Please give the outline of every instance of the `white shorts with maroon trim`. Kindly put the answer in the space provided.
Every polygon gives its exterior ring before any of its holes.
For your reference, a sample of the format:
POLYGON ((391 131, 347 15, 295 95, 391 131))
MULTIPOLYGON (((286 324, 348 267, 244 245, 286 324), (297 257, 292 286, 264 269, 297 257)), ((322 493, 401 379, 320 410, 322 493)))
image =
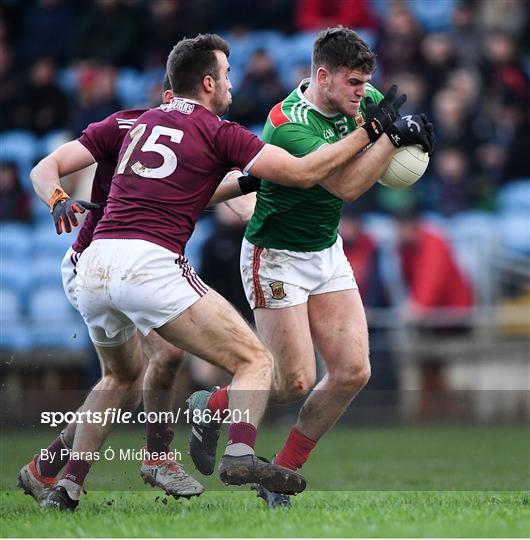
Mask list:
POLYGON ((161 326, 174 319, 203 296, 208 289, 189 264, 186 258, 148 241, 132 239, 100 239, 94 241, 82 254, 76 266, 76 293, 79 309, 87 325, 93 344, 100 346, 116 346, 128 340, 138 328, 145 336, 153 329, 161 326))
POLYGON ((79 310, 78 305, 76 291, 76 264, 81 254, 75 251, 70 247, 67 251, 61 263, 61 271, 63 286, 67 298, 76 310, 79 310))
POLYGON ((244 238, 241 251, 241 275, 247 299, 252 309, 263 307, 274 309, 283 308, 306 303, 309 296, 331 292, 358 288, 351 266, 344 254, 342 240, 339 236, 337 240, 330 248, 315 252, 300 252, 260 247, 254 245, 244 238))

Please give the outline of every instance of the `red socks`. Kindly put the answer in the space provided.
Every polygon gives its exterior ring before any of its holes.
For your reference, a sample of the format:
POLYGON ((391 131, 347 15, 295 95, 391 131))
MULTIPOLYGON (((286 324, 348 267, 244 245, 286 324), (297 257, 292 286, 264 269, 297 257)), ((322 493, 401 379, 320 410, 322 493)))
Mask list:
POLYGON ((312 450, 316 446, 316 442, 305 435, 295 428, 292 428, 286 441, 283 447, 276 457, 273 463, 293 470, 300 469, 307 460, 312 450))
POLYGON ((211 412, 213 414, 217 412, 216 416, 223 420, 227 418, 229 414, 228 410, 229 406, 228 392, 229 386, 226 386, 214 392, 210 397, 207 404, 208 408, 211 412))

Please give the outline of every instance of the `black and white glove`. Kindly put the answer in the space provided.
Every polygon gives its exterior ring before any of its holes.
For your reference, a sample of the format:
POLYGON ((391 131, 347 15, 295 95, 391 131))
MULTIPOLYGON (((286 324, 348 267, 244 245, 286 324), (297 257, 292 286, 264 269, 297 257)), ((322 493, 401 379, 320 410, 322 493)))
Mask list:
POLYGON ((435 143, 435 137, 432 124, 427 119, 425 114, 419 115, 408 115, 398 118, 389 129, 386 133, 395 147, 397 148, 416 144, 421 146, 431 157, 435 143))
POLYGON ((239 186, 243 195, 253 192, 259 191, 261 186, 261 179, 250 175, 247 176, 242 176, 238 178, 239 186))
POLYGON ((403 94, 396 98, 398 90, 397 85, 393 85, 387 92, 382 101, 376 104, 368 96, 365 100, 366 113, 365 111, 365 122, 362 127, 367 131, 370 142, 374 142, 385 132, 389 129, 396 118, 397 118, 399 109, 408 98, 403 94))

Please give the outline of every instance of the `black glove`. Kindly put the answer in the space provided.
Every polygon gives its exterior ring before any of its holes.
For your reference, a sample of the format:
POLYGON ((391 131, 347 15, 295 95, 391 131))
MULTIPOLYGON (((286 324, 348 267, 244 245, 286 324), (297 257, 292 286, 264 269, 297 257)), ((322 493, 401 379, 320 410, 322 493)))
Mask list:
POLYGON ((365 100, 366 114, 365 112, 366 119, 365 123, 362 127, 368 132, 370 142, 374 142, 385 132, 389 129, 394 121, 397 117, 399 108, 403 105, 407 98, 405 94, 396 97, 398 90, 397 85, 393 85, 387 92, 382 101, 376 105, 371 98, 367 97, 365 100))
POLYGON ((67 198, 56 202, 51 211, 55 224, 57 234, 61 234, 63 231, 63 226, 66 232, 71 232, 72 228, 77 226, 78 224, 76 213, 82 214, 87 210, 96 210, 102 207, 100 204, 67 198))
POLYGON ((396 148, 411 145, 418 144, 431 156, 433 152, 435 141, 435 137, 432 124, 428 122, 427 118, 425 114, 419 115, 407 115, 397 119, 387 132, 389 138, 396 148))
POLYGON ((246 194, 259 191, 261 186, 261 180, 258 178, 251 175, 246 176, 242 176, 238 178, 239 186, 242 194, 246 194))

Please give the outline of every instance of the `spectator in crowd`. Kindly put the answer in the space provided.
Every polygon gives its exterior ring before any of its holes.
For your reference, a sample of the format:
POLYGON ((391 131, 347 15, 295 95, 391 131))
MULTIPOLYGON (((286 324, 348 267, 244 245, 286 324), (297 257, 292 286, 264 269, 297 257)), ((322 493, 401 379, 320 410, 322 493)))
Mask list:
POLYGON ((408 316, 414 319, 419 319, 432 313, 439 308, 454 308, 462 311, 462 317, 473 307, 473 293, 470 283, 459 268, 449 242, 438 232, 429 228, 422 223, 415 211, 409 211, 398 216, 398 251, 404 284, 407 290, 407 300, 404 308, 408 316))
POLYGON ((437 154, 433 169, 430 175, 419 182, 418 186, 422 208, 440 213, 446 216, 451 216, 474 207, 477 203, 473 189, 473 183, 470 178, 470 162, 465 152, 457 147, 448 146, 437 150, 437 154))
POLYGON ((388 11, 384 18, 376 49, 378 54, 378 62, 388 80, 394 80, 396 74, 413 69, 418 63, 420 58, 421 30, 410 10, 403 4, 392 3, 388 7, 388 11))
POLYGON ((297 0, 295 15, 297 29, 303 31, 312 31, 324 29, 328 27, 334 27, 340 24, 347 27, 356 29, 375 30, 377 26, 377 20, 371 8, 369 0, 297 0))
POLYGON ((456 48, 448 33, 433 33, 425 35, 421 44, 421 53, 422 57, 421 70, 422 75, 427 85, 427 95, 431 98, 446 82, 450 71, 457 66, 457 62, 455 52, 456 48))
POLYGON ((438 150, 442 147, 447 146, 453 146, 461 148, 467 152, 471 153, 475 147, 476 141, 471 130, 471 123, 469 117, 469 112, 464 101, 460 99, 459 93, 455 90, 447 87, 442 87, 434 96, 432 101, 433 117, 433 122, 437 136, 437 151, 434 158, 437 159, 438 150))
POLYGON ((204 23, 208 21, 211 29, 228 30, 235 33, 246 32, 253 29, 275 30, 290 33, 294 30, 293 25, 293 12, 295 0, 254 0, 250 2, 246 0, 205 0, 201 1, 193 0, 192 7, 195 17, 202 12, 204 22, 202 26, 203 30, 208 26, 204 23), (205 12, 209 13, 205 19, 205 12))
POLYGON ((530 92, 530 87, 528 79, 524 66, 518 56, 516 46, 512 37, 506 33, 497 30, 489 33, 485 36, 484 43, 484 57, 482 60, 482 71, 484 80, 489 89, 489 93, 495 98, 502 99, 507 93, 515 99, 524 102, 528 105, 528 100, 530 92))
MULTIPOLYGON (((141 42, 138 38, 141 34, 142 23, 140 14, 135 5, 130 3, 126 4, 118 0, 95 0, 92 7, 77 16, 77 25, 74 42, 74 58, 82 60, 97 60, 115 66, 131 66, 140 67, 142 57, 141 42)), ((156 28, 151 28, 152 33, 157 32, 156 28)))
POLYGON ((367 308, 376 307, 383 307, 388 305, 384 284, 381 278, 378 246, 373 238, 363 230, 360 217, 354 205, 344 205, 340 223, 339 232, 343 242, 345 254, 354 272, 355 277, 363 303, 367 308))
POLYGON ((17 97, 17 90, 19 86, 17 76, 14 69, 12 54, 11 50, 7 44, 0 42, 0 132, 15 127, 13 120, 13 110, 15 101, 17 97))
POLYGON ((216 215, 217 225, 214 233, 204 244, 201 251, 201 261, 200 265, 202 278, 210 286, 232 303, 248 322, 253 323, 253 315, 246 299, 241 280, 240 271, 240 249, 246 226, 245 222, 225 204, 216 205, 216 215))
POLYGON ((17 45, 18 53, 18 59, 25 65, 32 63, 35 57, 47 56, 52 58, 62 66, 69 60, 70 48, 76 16, 74 4, 67 0, 36 0, 38 1, 24 3, 24 8, 20 15, 22 19, 17 45))
POLYGON ((30 221, 31 216, 30 207, 30 198, 28 193, 24 190, 20 181, 18 169, 16 164, 12 162, 0 162, 0 221, 17 221, 26 222, 30 221))
POLYGON ((198 33, 201 29, 196 18, 191 16, 190 3, 183 0, 150 0, 146 6, 147 11, 146 24, 143 41, 144 45, 144 68, 165 67, 168 53, 176 43, 186 35, 193 35, 198 33), (156 29, 155 33, 151 29, 156 29))
POLYGON ((466 65, 473 65, 480 55, 481 45, 481 38, 479 29, 477 23, 475 10, 467 3, 461 2, 456 5, 452 15, 453 25, 449 32, 452 41, 458 45, 455 49, 455 54, 459 62, 466 65))
POLYGON ((231 119, 244 125, 250 125, 262 122, 267 116, 271 108, 285 96, 285 91, 281 83, 275 66, 270 57, 264 49, 258 49, 250 58, 246 72, 231 105, 230 114, 231 119))
POLYGON ((502 31, 517 38, 521 36, 528 28, 530 12, 530 7, 528 2, 522 2, 519 0, 497 0, 493 2, 480 2, 475 5, 477 12, 477 17, 481 26, 487 31, 494 29, 502 30, 502 31))
POLYGON ((122 106, 117 95, 116 86, 116 73, 114 68, 109 65, 92 66, 87 65, 78 70, 78 92, 77 96, 78 100, 70 116, 71 120, 71 129, 75 137, 78 136, 85 127, 92 122, 99 121, 122 108, 122 106))
POLYGON ((527 103, 516 100, 515 101, 506 103, 503 109, 503 113, 511 120, 512 126, 512 138, 510 143, 506 149, 507 153, 502 172, 500 176, 503 183, 510 180, 525 177, 530 179, 530 161, 529 157, 530 141, 530 116, 527 103))
POLYGON ((28 79, 19 92, 13 112, 14 123, 19 128, 27 129, 38 135, 43 135, 53 130, 64 129, 67 125, 69 113, 68 106, 69 102, 68 95, 56 84, 56 70, 54 61, 51 57, 37 58, 30 68, 28 79))
POLYGON ((407 100, 400 110, 402 114, 417 114, 427 110, 426 93, 426 85, 422 77, 418 74, 409 71, 405 71, 395 76, 391 79, 397 84, 401 91, 407 95, 407 100))

